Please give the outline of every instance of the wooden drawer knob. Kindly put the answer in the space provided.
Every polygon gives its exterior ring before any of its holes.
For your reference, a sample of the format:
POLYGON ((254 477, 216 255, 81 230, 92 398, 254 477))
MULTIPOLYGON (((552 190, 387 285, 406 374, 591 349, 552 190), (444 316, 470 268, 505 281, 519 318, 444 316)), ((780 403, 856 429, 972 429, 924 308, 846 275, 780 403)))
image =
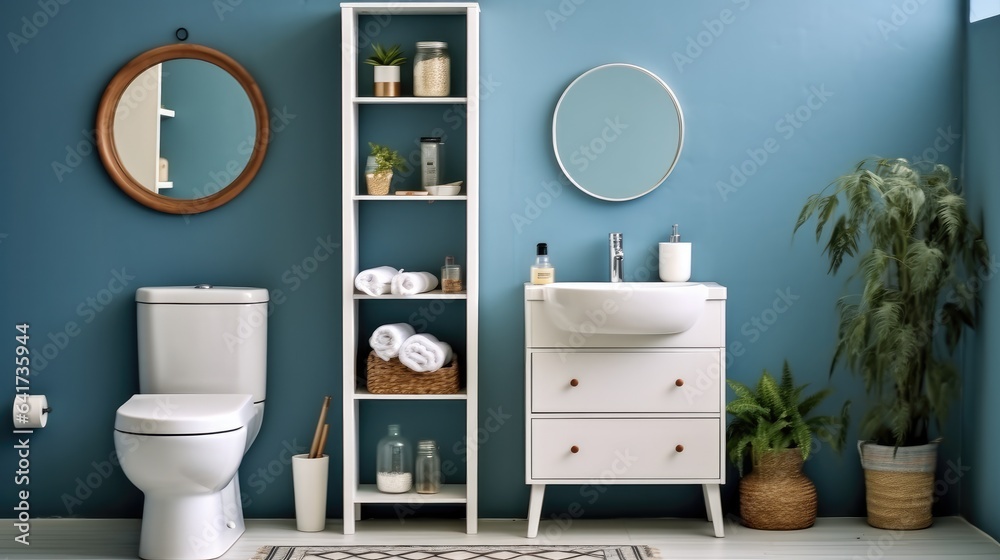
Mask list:
POLYGON ((675 450, 679 453, 684 451, 684 446, 680 444, 679 444, 675 446, 675 450))
POLYGON ((678 379, 675 381, 675 385, 678 387, 680 387, 684 385, 684 383, 683 379, 678 379))
POLYGON ((573 387, 575 387, 579 385, 579 381, 578 380, 574 378, 575 379, 571 379, 570 384, 573 387))
POLYGON ((579 447, 575 445, 571 447, 570 451, 574 454, 578 453, 580 449, 579 448, 579 447))

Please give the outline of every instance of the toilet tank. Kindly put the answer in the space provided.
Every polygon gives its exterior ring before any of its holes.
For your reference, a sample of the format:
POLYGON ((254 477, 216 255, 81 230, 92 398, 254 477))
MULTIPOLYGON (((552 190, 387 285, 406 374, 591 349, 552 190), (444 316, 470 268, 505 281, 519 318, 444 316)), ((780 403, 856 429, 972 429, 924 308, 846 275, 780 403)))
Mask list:
POLYGON ((255 403, 265 400, 268 294, 267 289, 200 285, 192 287, 142 287, 136 291, 140 393, 238 393, 251 394, 255 403))

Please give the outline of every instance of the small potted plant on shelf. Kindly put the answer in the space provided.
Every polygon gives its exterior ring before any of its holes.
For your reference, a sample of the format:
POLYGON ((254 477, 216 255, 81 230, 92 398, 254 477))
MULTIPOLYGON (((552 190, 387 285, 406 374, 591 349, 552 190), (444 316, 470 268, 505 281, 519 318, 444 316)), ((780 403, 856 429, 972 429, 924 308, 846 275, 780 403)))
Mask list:
POLYGON ((404 173, 407 169, 406 162, 397 151, 385 146, 369 142, 371 153, 367 160, 366 173, 366 181, 368 194, 375 195, 387 195, 389 191, 394 168, 404 173))
POLYGON ((401 95, 400 72, 400 66, 406 62, 399 44, 394 45, 387 49, 376 43, 373 47, 374 54, 363 62, 374 66, 374 96, 379 97, 397 97, 401 95))
POLYGON ((847 257, 858 257, 852 278, 860 279, 861 294, 838 299, 839 326, 831 370, 841 362, 864 380, 866 390, 878 400, 863 419, 858 447, 865 474, 868 523, 883 529, 918 529, 930 526, 938 441, 929 439, 932 421, 940 428, 959 389, 959 372, 950 357, 967 326, 974 329, 980 304, 976 274, 989 269, 989 252, 979 227, 970 220, 962 194, 955 189, 955 179, 947 165, 919 166, 902 159, 870 159, 860 162, 853 171, 838 178, 825 190, 808 198, 797 221, 795 231, 816 214, 816 238, 818 243, 827 225, 832 224, 824 251, 829 259, 829 274, 836 274, 847 257), (834 218, 841 199, 847 208, 834 218), (949 355, 941 356, 940 346, 947 348, 949 355))
POLYGON ((814 524, 817 510, 816 491, 813 482, 801 472, 803 463, 811 454, 813 436, 828 443, 839 453, 846 437, 849 402, 844 404, 839 415, 810 415, 815 407, 833 391, 829 387, 803 398, 806 385, 796 386, 787 360, 784 364, 780 384, 764 369, 755 390, 735 380, 726 381, 737 397, 727 404, 726 411, 734 417, 727 429, 727 454, 740 473, 740 514, 745 525, 757 529, 786 530, 807 528, 814 524), (752 461, 752 472, 743 477, 743 467, 748 451, 752 461))

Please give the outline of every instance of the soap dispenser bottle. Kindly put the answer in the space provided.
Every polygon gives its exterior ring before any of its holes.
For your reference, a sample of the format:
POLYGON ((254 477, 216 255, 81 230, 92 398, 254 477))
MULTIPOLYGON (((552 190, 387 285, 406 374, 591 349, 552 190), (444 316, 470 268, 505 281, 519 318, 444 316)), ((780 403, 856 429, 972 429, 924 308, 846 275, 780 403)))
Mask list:
POLYGON ((678 224, 674 224, 668 243, 659 243, 659 276, 662 281, 669 282, 685 282, 690 280, 692 251, 690 242, 681 242, 679 233, 678 224))
POLYGON ((537 248, 535 261, 530 270, 531 284, 548 284, 555 281, 555 270, 550 261, 548 256, 547 243, 538 243, 537 248))

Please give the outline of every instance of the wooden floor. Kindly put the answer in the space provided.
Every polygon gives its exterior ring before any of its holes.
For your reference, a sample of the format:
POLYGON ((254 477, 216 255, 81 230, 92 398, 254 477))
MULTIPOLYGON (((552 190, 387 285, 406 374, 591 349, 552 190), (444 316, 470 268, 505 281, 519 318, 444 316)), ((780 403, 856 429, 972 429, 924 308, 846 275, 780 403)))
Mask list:
MULTIPOLYGON (((740 559, 802 558, 817 559, 869 559, 892 558, 950 560, 1000 558, 1000 545, 960 517, 937 518, 932 528, 920 531, 897 532, 872 529, 861 518, 820 518, 812 529, 786 532, 758 531, 732 524, 726 524, 726 538, 711 537, 711 525, 705 521, 682 519, 575 520, 563 527, 552 521, 542 521, 538 539, 525 539, 526 520, 480 520, 478 535, 465 535, 463 521, 417 520, 402 524, 394 520, 359 521, 357 533, 351 536, 342 536, 340 521, 332 520, 323 533, 301 533, 296 531, 292 520, 247 520, 247 532, 222 558, 226 560, 248 560, 260 545, 461 544, 615 544, 646 544, 658 548, 663 558, 740 559)), ((38 519, 32 522, 29 547, 14 543, 11 523, 5 519, 0 559, 65 560, 99 559, 108 560, 133 559, 137 557, 139 521, 132 520, 38 519)))

